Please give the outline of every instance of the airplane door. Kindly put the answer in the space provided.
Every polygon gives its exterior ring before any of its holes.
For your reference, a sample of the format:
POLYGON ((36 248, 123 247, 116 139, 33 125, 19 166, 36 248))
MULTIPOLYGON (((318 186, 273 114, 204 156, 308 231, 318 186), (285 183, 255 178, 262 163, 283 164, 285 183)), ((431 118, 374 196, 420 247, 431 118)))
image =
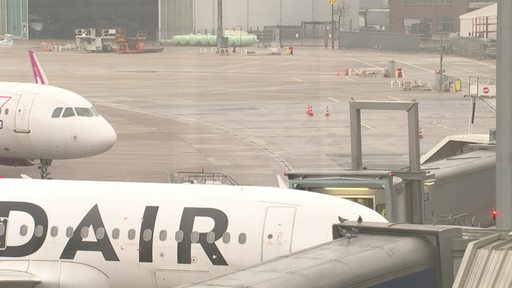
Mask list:
POLYGON ((29 120, 30 114, 35 97, 35 94, 27 94, 21 96, 16 109, 15 116, 15 127, 14 131, 20 133, 30 133, 29 120))
POLYGON ((291 252, 291 243, 293 232, 293 228, 296 210, 296 207, 268 207, 266 212, 262 244, 262 261, 277 257, 291 252))

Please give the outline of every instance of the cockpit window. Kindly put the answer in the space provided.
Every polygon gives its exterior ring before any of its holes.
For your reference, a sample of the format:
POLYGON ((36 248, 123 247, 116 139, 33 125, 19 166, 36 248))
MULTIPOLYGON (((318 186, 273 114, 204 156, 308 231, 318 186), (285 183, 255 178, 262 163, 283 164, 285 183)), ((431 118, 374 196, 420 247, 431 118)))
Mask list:
POLYGON ((82 117, 93 117, 94 115, 91 109, 83 107, 75 107, 75 109, 77 116, 82 117))
POLYGON ((74 112, 73 108, 69 107, 66 107, 63 114, 62 115, 63 118, 70 117, 71 117, 75 116, 75 112, 74 112))
POLYGON ((95 116, 99 116, 100 115, 98 111, 93 107, 90 108, 92 112, 94 115, 95 116))
POLYGON ((58 107, 54 109, 51 117, 54 118, 59 118, 62 112, 63 108, 64 107, 58 107))

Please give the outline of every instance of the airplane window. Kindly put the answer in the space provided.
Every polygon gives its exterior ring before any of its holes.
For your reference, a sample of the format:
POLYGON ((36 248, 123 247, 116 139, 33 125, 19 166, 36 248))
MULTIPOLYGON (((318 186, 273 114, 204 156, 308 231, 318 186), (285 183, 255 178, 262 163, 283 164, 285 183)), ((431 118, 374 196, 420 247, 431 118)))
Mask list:
POLYGON ((58 234, 58 227, 56 226, 52 226, 50 231, 50 235, 53 237, 56 237, 58 234))
POLYGON ((54 109, 51 117, 54 118, 59 118, 62 112, 63 108, 64 107, 58 107, 54 109))
POLYGON ((26 236, 28 232, 28 226, 26 225, 22 225, 20 228, 20 235, 22 236, 26 236))
POLYGON ((100 227, 96 229, 96 238, 99 240, 103 239, 105 235, 105 229, 102 227, 100 227))
POLYGON ((228 243, 230 242, 230 234, 229 232, 225 232, 223 235, 222 239, 223 243, 227 244, 228 243))
POLYGON ((75 109, 77 116, 82 117, 92 117, 94 116, 92 111, 88 108, 82 107, 75 107, 75 109))
POLYGON ((183 241, 184 235, 183 231, 180 230, 176 232, 175 237, 176 242, 180 242, 183 241))
POLYGON ((136 235, 136 230, 134 229, 130 229, 128 232, 128 239, 130 240, 134 240, 136 235))
POLYGON ((88 237, 89 233, 89 227, 82 227, 80 231, 80 232, 82 239, 84 239, 88 237))
POLYGON ((240 233, 238 238, 238 242, 241 244, 245 244, 247 239, 247 237, 245 233, 240 233))
POLYGON ((72 227, 67 227, 66 230, 66 236, 67 238, 71 238, 73 236, 74 230, 72 227))
POLYGON ((191 234, 191 242, 193 243, 197 243, 199 240, 199 232, 195 231, 194 230, 191 234))
POLYGON ((5 224, 2 222, 0 222, 0 236, 3 236, 5 233, 5 224))
POLYGON ((75 112, 74 112, 73 108, 69 107, 66 107, 62 115, 63 118, 71 117, 75 116, 75 112))
POLYGON ((41 237, 43 234, 44 229, 42 225, 37 225, 35 228, 35 229, 34 233, 35 237, 41 237))
POLYGON ((207 243, 214 243, 215 239, 215 232, 211 231, 207 233, 206 238, 207 243))
POLYGON ((99 116, 100 115, 98 111, 93 107, 90 108, 92 112, 94 115, 95 116, 99 116))
POLYGON ((152 237, 152 230, 150 229, 145 229, 143 232, 143 240, 146 241, 150 241, 152 237))
POLYGON ((112 238, 114 239, 118 239, 120 235, 120 230, 118 228, 114 228, 112 231, 112 238))
POLYGON ((160 241, 165 241, 167 238, 167 231, 165 230, 161 230, 159 234, 159 237, 160 241))

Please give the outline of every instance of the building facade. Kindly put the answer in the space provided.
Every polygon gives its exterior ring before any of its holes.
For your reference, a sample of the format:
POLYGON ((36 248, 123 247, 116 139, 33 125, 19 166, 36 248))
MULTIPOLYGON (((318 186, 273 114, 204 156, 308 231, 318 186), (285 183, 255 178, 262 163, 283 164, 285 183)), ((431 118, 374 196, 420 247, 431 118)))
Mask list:
POLYGON ((421 32, 425 34, 439 34, 440 32, 447 33, 456 33, 460 31, 459 22, 459 16, 468 12, 471 10, 470 5, 473 1, 467 0, 389 0, 390 18, 390 31, 400 33, 414 33, 421 32), (417 31, 420 26, 422 31, 417 31))

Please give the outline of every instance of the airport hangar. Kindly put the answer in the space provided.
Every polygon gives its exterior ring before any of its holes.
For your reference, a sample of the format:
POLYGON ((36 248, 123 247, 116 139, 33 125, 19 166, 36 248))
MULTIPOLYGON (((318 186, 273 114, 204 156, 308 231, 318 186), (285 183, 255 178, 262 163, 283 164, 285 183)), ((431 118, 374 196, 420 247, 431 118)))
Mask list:
MULTIPOLYGON (((128 36, 135 35, 138 29, 145 30, 148 39, 158 41, 171 39, 175 35, 180 35, 199 32, 204 33, 215 33, 217 26, 217 0, 197 1, 193 0, 43 0, 0 0, 0 34, 10 34, 19 39, 72 39, 74 35, 74 29, 83 29, 94 28, 98 29, 125 28, 128 36)), ((297 25, 303 21, 325 23, 331 21, 331 10, 332 6, 325 1, 303 0, 261 0, 257 1, 223 0, 223 26, 232 29, 252 30, 262 29, 266 26, 281 25, 297 25)), ((352 8, 348 16, 343 19, 344 23, 351 21, 357 23, 360 0, 343 0, 352 8)), ((368 5, 374 0, 367 0, 368 5)), ((357 30, 357 24, 352 28, 357 30)))
POLYGON ((0 0, 0 19, 6 19, 0 22, 0 34, 12 34, 15 38, 28 39, 44 38, 49 39, 74 39, 74 29, 93 28, 99 29, 120 27, 126 29, 128 35, 135 35, 138 30, 145 30, 148 38, 152 40, 169 38, 173 35, 180 34, 187 34, 193 31, 193 22, 192 15, 193 1, 183 0, 109 0, 105 1, 85 0, 0 0))

